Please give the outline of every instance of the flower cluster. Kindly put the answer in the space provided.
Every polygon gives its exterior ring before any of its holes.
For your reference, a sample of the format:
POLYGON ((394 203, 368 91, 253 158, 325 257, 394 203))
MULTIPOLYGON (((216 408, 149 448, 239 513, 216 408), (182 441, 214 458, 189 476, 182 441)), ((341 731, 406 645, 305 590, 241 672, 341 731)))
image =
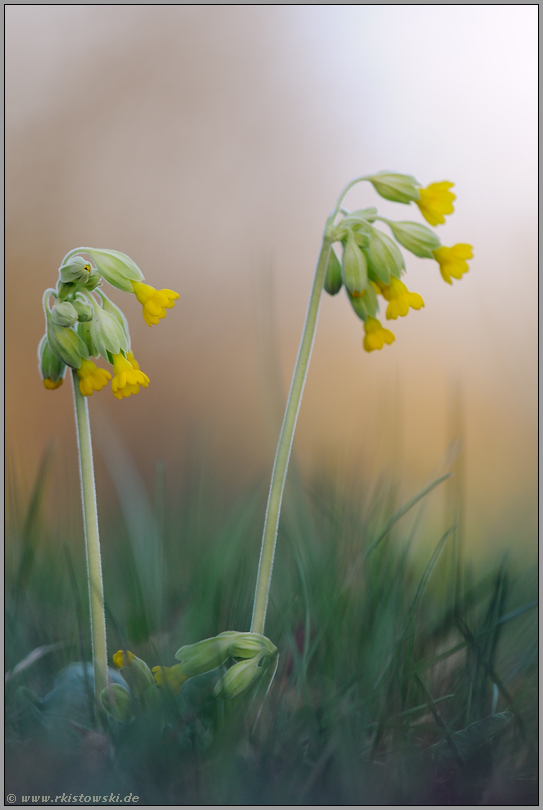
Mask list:
POLYGON ((45 290, 43 301, 47 331, 38 345, 39 368, 45 388, 53 390, 61 386, 68 366, 75 370, 79 379, 79 388, 82 396, 90 396, 95 391, 99 391, 111 381, 112 394, 119 400, 139 392, 140 386, 147 388, 150 378, 140 369, 131 348, 128 324, 123 312, 108 298, 101 288, 103 279, 124 292, 133 293, 142 305, 144 321, 150 326, 158 324, 180 295, 169 289, 157 290, 144 283, 144 277, 137 265, 126 255, 117 251, 88 248, 79 248, 68 253, 62 262, 56 287, 45 290), (112 366, 113 373, 96 365, 92 359, 100 356, 112 366))
POLYGON ((180 648, 174 657, 181 662, 171 667, 156 667, 152 669, 157 686, 177 694, 185 681, 192 677, 206 673, 225 665, 229 659, 233 659, 233 664, 216 683, 214 691, 216 696, 224 699, 233 698, 260 682, 267 673, 274 673, 278 655, 277 649, 267 637, 257 633, 247 632, 225 631, 217 636, 180 648))
MULTIPOLYGON (((341 262, 331 246, 323 288, 331 295, 335 295, 344 286, 352 307, 364 324, 363 348, 369 353, 395 341, 393 333, 382 326, 377 317, 380 296, 388 303, 385 316, 388 321, 407 316, 409 309, 419 310, 425 305, 419 293, 410 292, 401 279, 405 271, 405 261, 398 244, 417 256, 437 261, 443 279, 450 284, 469 270, 467 260, 473 257, 471 246, 463 243, 448 247, 442 246, 439 237, 428 227, 420 223, 409 221, 393 221, 378 214, 377 208, 372 207, 349 212, 339 204, 328 222, 326 236, 331 244, 338 242, 343 246, 341 262), (393 239, 374 225, 380 221, 390 228, 393 239), (336 218, 340 213, 342 218, 336 222, 336 218)), ((445 215, 453 213, 455 196, 450 190, 454 184, 447 181, 431 184, 423 189, 413 176, 389 172, 382 172, 359 179, 371 182, 375 190, 385 199, 404 204, 415 203, 425 220, 432 226, 445 223, 445 215)))
POLYGON ((193 677, 222 668, 222 673, 218 673, 214 691, 215 696, 222 699, 233 698, 274 676, 279 655, 277 649, 267 637, 257 633, 247 632, 225 631, 214 637, 180 648, 175 657, 181 662, 170 667, 156 666, 151 670, 145 662, 127 650, 120 650, 113 655, 113 663, 125 680, 126 687, 112 683, 101 692, 101 701, 108 714, 117 721, 128 723, 139 713, 150 711, 163 716, 165 705, 164 698, 172 695, 177 695, 186 681, 193 677), (230 660, 233 664, 224 672, 224 666, 230 660))

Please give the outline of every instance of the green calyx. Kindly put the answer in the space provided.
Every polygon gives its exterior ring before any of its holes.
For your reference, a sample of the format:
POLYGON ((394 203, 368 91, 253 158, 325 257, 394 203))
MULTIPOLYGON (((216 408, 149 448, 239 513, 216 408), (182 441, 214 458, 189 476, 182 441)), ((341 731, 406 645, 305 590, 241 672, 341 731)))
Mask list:
POLYGON ((81 368, 81 358, 88 359, 89 353, 85 344, 77 333, 70 327, 59 326, 53 319, 52 311, 49 308, 49 299, 52 295, 56 295, 54 290, 48 289, 44 294, 43 303, 46 320, 46 334, 48 343, 51 350, 58 360, 62 363, 76 369, 81 368))
POLYGON ((217 636, 180 648, 175 657, 180 661, 183 675, 188 678, 208 672, 227 663, 229 658, 234 659, 235 662, 218 682, 215 688, 215 695, 222 698, 229 698, 237 696, 258 680, 267 669, 269 664, 277 655, 277 649, 267 637, 259 633, 226 631, 217 636))
POLYGON ((129 340, 121 324, 114 316, 99 305, 91 295, 89 298, 93 305, 93 317, 90 323, 90 333, 92 342, 102 356, 109 361, 108 353, 115 355, 129 350, 129 340))
POLYGON ((368 284, 367 261, 365 256, 357 244, 354 237, 353 232, 349 230, 347 236, 343 252, 342 267, 342 279, 348 291, 354 293, 362 293, 368 284))
POLYGON ((441 241, 437 235, 427 226, 414 222, 406 221, 398 222, 385 220, 397 241, 416 256, 424 258, 434 258, 433 251, 441 246, 441 241))
POLYGON ((405 268, 405 262, 401 252, 395 242, 389 237, 376 228, 371 227, 369 237, 368 257, 370 262, 370 267, 380 280, 389 285, 391 275, 400 278, 402 272, 405 268))
POLYGON ((60 302, 56 301, 54 305, 51 314, 52 319, 55 324, 64 328, 73 326, 78 321, 78 313, 73 305, 69 301, 60 302))
POLYGON ((337 294, 343 285, 341 265, 332 247, 330 253, 324 283, 324 288, 327 293, 332 296, 337 294))
POLYGON ((125 292, 133 292, 131 281, 143 281, 144 277, 141 271, 132 259, 125 254, 118 251, 101 249, 87 248, 81 248, 78 250, 89 254, 92 258, 96 266, 98 273, 112 285, 125 292))
POLYGON ((365 178, 371 182, 375 189, 383 198, 396 202, 407 204, 420 199, 419 184, 417 180, 412 176, 388 171, 384 171, 365 178))
POLYGON ((41 340, 38 349, 39 370, 43 380, 47 379, 56 384, 59 380, 64 378, 66 371, 66 364, 60 360, 51 348, 46 333, 41 340))

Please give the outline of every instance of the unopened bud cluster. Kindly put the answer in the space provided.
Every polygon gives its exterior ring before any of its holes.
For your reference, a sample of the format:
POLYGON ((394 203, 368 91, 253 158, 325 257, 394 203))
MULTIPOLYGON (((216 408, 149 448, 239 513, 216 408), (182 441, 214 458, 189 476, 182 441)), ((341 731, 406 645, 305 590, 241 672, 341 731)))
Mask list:
MULTIPOLYGON (((471 246, 466 244, 444 247, 435 232, 423 224, 411 221, 393 221, 378 214, 377 208, 371 207, 350 212, 341 207, 342 218, 337 222, 329 221, 325 236, 332 243, 339 242, 343 248, 341 262, 331 247, 324 284, 325 291, 334 296, 344 287, 355 313, 364 322, 365 334, 363 345, 368 353, 396 340, 391 331, 383 327, 377 318, 380 296, 387 302, 386 318, 390 320, 407 315, 409 309, 421 309, 424 305, 421 295, 409 291, 401 279, 406 270, 404 258, 399 245, 418 257, 432 259, 438 262, 443 279, 450 284, 469 270, 467 260, 473 257, 471 246), (376 222, 384 223, 390 230, 392 237, 377 227, 376 222)), ((450 190, 453 184, 447 181, 432 184, 423 189, 414 177, 392 172, 382 172, 360 179, 369 181, 384 199, 403 204, 415 203, 428 223, 433 226, 445 223, 445 215, 452 214, 455 196, 450 190)))
POLYGON ((277 660, 278 650, 268 638, 258 633, 226 631, 216 636, 190 645, 183 646, 174 657, 181 662, 171 667, 154 667, 153 672, 157 685, 170 690, 175 694, 179 691, 183 683, 190 678, 208 672, 224 665, 231 659, 233 663, 217 683, 214 690, 216 696, 222 698, 233 698, 260 682, 271 666, 277 660))
POLYGON ((77 248, 66 255, 61 264, 56 287, 45 290, 43 302, 47 331, 38 345, 39 368, 45 388, 52 390, 61 386, 68 366, 76 370, 81 394, 88 396, 104 387, 111 380, 112 393, 118 399, 138 393, 140 386, 148 387, 149 377, 141 371, 132 351, 128 323, 121 309, 111 301, 101 288, 103 279, 121 291, 134 294, 142 306, 144 320, 150 327, 166 316, 166 309, 172 308, 179 294, 169 289, 158 290, 144 283, 144 276, 136 264, 126 255, 118 251, 89 248, 77 248), (91 359, 101 357, 112 367, 113 373, 96 365, 91 359))

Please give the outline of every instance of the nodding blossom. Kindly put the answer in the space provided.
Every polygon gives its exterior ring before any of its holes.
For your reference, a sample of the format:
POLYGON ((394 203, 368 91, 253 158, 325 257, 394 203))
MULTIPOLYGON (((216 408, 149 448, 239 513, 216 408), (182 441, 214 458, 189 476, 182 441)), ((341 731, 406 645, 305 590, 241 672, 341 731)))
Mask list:
POLYGON ((110 381, 113 395, 120 400, 138 393, 141 387, 148 388, 150 378, 141 370, 132 350, 127 319, 121 309, 100 289, 104 280, 123 292, 134 293, 143 307, 143 316, 149 326, 157 324, 173 306, 180 294, 168 289, 158 290, 143 282, 143 275, 135 263, 126 255, 117 251, 91 248, 78 248, 68 253, 61 264, 56 289, 48 288, 43 295, 43 305, 46 318, 46 333, 40 342, 38 351, 39 369, 46 390, 55 390, 61 386, 68 366, 78 373, 80 394, 87 397, 100 390, 110 381), (113 367, 111 372, 96 365, 91 358, 101 357, 113 367))

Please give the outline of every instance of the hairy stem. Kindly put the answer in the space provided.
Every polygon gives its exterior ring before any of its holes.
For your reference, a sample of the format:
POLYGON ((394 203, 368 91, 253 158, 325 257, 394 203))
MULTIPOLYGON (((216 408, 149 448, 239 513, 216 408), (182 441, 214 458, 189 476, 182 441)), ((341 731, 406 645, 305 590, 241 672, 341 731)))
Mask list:
MULTIPOLYGON (((325 230, 312 288, 303 332, 275 457, 266 512, 252 616, 251 631, 263 635, 267 608, 281 506, 282 499, 295 428, 313 345, 318 316, 321 295, 332 242, 325 230)), ((326 225, 331 223, 331 217, 326 225)))
POLYGON ((80 392, 77 370, 72 369, 72 376, 79 458, 83 515, 90 608, 92 650, 97 715, 99 719, 101 706, 100 693, 107 685, 107 663, 106 630, 98 522, 91 438, 87 399, 80 392))

